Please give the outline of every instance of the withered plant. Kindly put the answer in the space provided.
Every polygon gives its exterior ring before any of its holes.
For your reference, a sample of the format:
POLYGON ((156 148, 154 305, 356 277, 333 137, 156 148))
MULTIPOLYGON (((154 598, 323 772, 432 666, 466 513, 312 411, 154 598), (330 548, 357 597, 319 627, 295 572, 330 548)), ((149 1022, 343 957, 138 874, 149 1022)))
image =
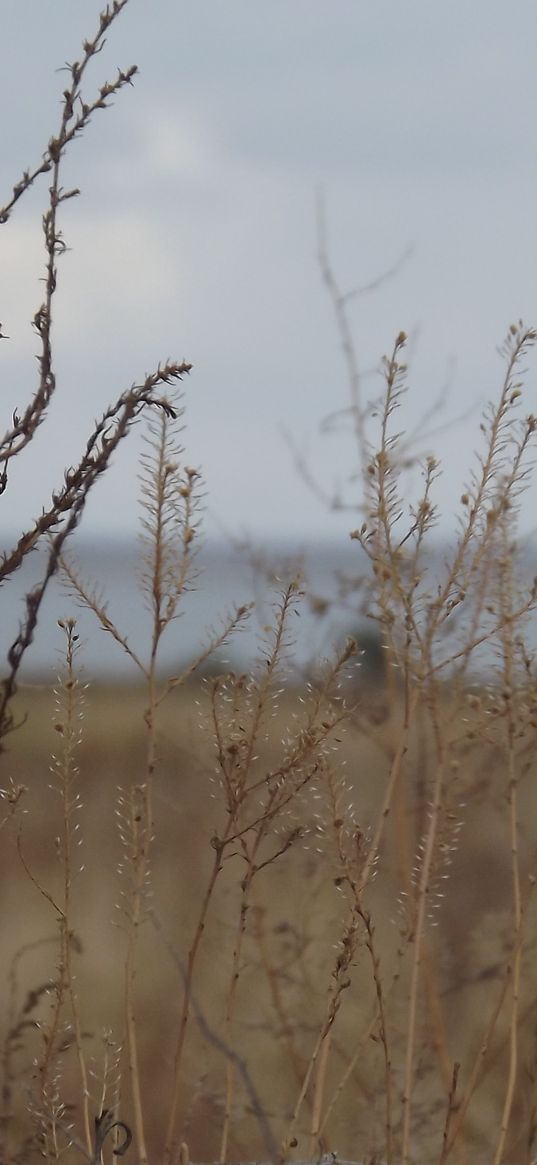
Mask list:
MULTIPOLYGON (((381 365, 382 389, 373 406, 364 399, 348 306, 330 264, 321 207, 318 252, 346 360, 351 404, 344 414, 355 436, 356 578, 345 582, 345 602, 377 635, 383 663, 375 682, 360 678, 361 643, 349 638, 301 684, 289 670, 306 583, 293 571, 278 587, 255 663, 241 675, 225 669, 218 654, 250 616, 251 604, 239 604, 206 639, 194 659, 168 675, 161 663, 164 638, 180 635, 189 590, 204 585, 199 561, 202 473, 186 461, 180 438, 183 407, 178 385, 191 365, 170 361, 118 396, 36 520, 1 558, 0 581, 10 577, 37 546, 47 550, 43 577, 26 596, 22 623, 9 651, 0 701, 0 738, 4 750, 3 843, 43 911, 45 931, 4 926, 10 961, 3 1023, 0 1157, 1 1165, 84 1160, 96 1165, 120 1155, 141 1165, 188 1165, 189 1160, 355 1161, 396 1165, 478 1162, 530 1165, 537 1159, 535 843, 532 835, 537 707, 534 661, 526 633, 537 604, 537 580, 525 580, 518 568, 516 533, 520 495, 529 482, 537 420, 522 412, 524 364, 537 336, 520 322, 511 327, 501 353, 506 368, 498 397, 484 413, 475 464, 460 487, 455 538, 439 563, 435 549, 437 456, 419 451, 430 441, 429 419, 417 441, 401 430, 408 373, 402 332, 381 365), (113 730, 126 689, 103 701, 96 727, 91 729, 93 694, 84 692, 83 651, 72 612, 60 622, 65 651, 52 714, 56 741, 49 789, 24 752, 9 751, 26 732, 14 709, 21 663, 34 638, 47 586, 58 571, 74 604, 83 606, 129 660, 143 712, 119 746, 129 757, 122 767, 113 730), (67 543, 81 521, 89 492, 140 415, 147 414, 140 478, 140 598, 150 615, 146 652, 132 646, 97 577, 85 580, 67 543), (422 473, 421 493, 409 504, 408 469, 422 473), (86 836, 87 868, 81 877, 80 837, 86 836), (214 675, 201 678, 203 665, 216 658, 214 675), (189 709, 188 741, 180 709, 189 709), (90 713, 82 736, 83 701, 90 713)), ((48 174, 48 200, 44 216, 45 296, 32 321, 39 347, 39 383, 28 405, 15 413, 0 447, 2 493, 8 497, 11 459, 29 454, 56 390, 52 336, 54 296, 66 246, 60 223, 62 203, 80 192, 61 187, 62 162, 69 145, 137 74, 130 66, 90 99, 83 95, 87 69, 128 0, 114 0, 100 15, 97 31, 69 68, 59 127, 38 164, 21 177, 0 216, 5 225, 30 186, 48 174)), ((330 502, 311 467, 299 463, 302 474, 330 502)))
MULTIPOLYGON (((49 141, 40 163, 25 172, 13 188, 12 195, 0 210, 0 225, 7 225, 20 200, 41 175, 49 175, 48 204, 42 218, 45 258, 45 296, 35 313, 33 323, 39 346, 37 388, 28 404, 13 414, 12 421, 0 444, 1 488, 5 505, 9 483, 9 469, 13 458, 24 454, 47 419, 48 407, 56 389, 52 342, 53 307, 58 278, 58 263, 67 250, 60 223, 62 203, 79 195, 78 188, 65 189, 61 183, 63 158, 72 141, 83 133, 96 112, 108 108, 113 97, 133 81, 137 66, 119 70, 115 79, 102 85, 93 101, 84 99, 82 87, 88 67, 102 49, 108 31, 126 5, 127 0, 114 0, 101 13, 95 35, 85 41, 80 59, 68 66, 69 83, 63 93, 60 123, 56 133, 49 141)), ((79 524, 91 489, 100 475, 105 472, 119 443, 144 408, 155 407, 169 413, 173 411, 167 399, 158 395, 159 386, 172 384, 189 372, 191 366, 183 362, 167 362, 145 377, 142 383, 124 391, 96 425, 78 462, 66 469, 63 482, 29 530, 23 532, 13 548, 3 553, 0 568, 0 581, 4 582, 21 566, 24 560, 48 535, 50 539, 46 569, 41 580, 26 597, 26 612, 17 636, 8 653, 9 670, 3 682, 0 704, 0 739, 4 739, 14 726, 10 708, 22 660, 33 639, 42 602, 50 580, 57 571, 59 557, 67 540, 79 524)))

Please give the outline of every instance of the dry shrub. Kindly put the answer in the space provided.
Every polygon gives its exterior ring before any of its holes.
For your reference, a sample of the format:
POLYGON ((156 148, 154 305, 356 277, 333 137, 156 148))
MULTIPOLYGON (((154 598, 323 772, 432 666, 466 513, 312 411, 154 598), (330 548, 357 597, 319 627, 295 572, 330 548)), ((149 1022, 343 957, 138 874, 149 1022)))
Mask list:
MULTIPOLYGON (((200 685, 195 674, 250 616, 246 606, 229 613, 185 670, 170 677, 158 667, 161 642, 175 627, 187 589, 197 584, 201 473, 186 464, 178 436, 182 407, 177 392, 161 397, 159 388, 179 382, 191 365, 168 362, 120 396, 96 426, 80 458, 34 523, 2 558, 1 579, 8 579, 37 545, 47 545, 46 572, 26 598, 24 620, 9 652, 0 706, 1 741, 19 726, 5 758, 3 870, 7 887, 18 880, 17 914, 6 891, 4 946, 8 960, 2 1059, 1 1161, 111 1160, 110 1154, 168 1165, 194 1158, 317 1159, 324 1153, 391 1163, 465 1161, 526 1163, 535 1159, 536 1109, 534 847, 531 829, 537 704, 534 663, 523 633, 537 601, 537 583, 520 583, 515 537, 519 496, 527 482, 537 421, 521 414, 520 368, 536 334, 519 322, 507 332, 504 383, 481 423, 481 448, 459 500, 458 533, 440 572, 433 557, 437 459, 424 458, 422 495, 409 507, 404 475, 417 456, 395 427, 407 381, 402 332, 382 365, 383 391, 375 419, 363 401, 346 307, 329 262, 321 218, 320 259, 346 355, 363 498, 361 522, 351 536, 362 549, 353 609, 377 626, 384 667, 376 685, 355 681, 361 646, 351 639, 302 687, 289 684, 285 668, 293 652, 293 619, 303 597, 299 578, 290 578, 278 596, 252 674, 215 674, 200 685), (145 657, 134 652, 95 581, 84 580, 66 549, 93 486, 136 417, 151 411, 141 472, 141 592, 153 619, 145 657), (56 571, 130 660, 139 686, 115 700, 84 693, 75 619, 62 620, 66 659, 56 696, 52 785, 44 789, 41 753, 31 756, 32 737, 13 714, 20 663, 33 638, 47 586, 56 571), (94 700, 97 724, 83 735, 82 704, 94 700), (89 870, 80 878, 79 835, 85 835, 89 870), (119 725, 131 698, 134 718, 127 736, 119 725), (117 927, 107 921, 116 902, 117 927)), ((39 165, 22 176, 0 216, 4 225, 27 189, 44 173, 50 182, 44 229, 46 295, 33 320, 40 350, 38 388, 1 442, 2 490, 7 497, 11 460, 27 454, 55 390, 51 324, 59 258, 65 249, 59 222, 62 202, 79 193, 60 186, 65 149, 137 72, 128 68, 89 101, 81 94, 87 68, 128 0, 116 0, 101 13, 97 32, 69 68, 60 124, 39 165)), ((34 699, 36 723, 44 706, 34 699)))

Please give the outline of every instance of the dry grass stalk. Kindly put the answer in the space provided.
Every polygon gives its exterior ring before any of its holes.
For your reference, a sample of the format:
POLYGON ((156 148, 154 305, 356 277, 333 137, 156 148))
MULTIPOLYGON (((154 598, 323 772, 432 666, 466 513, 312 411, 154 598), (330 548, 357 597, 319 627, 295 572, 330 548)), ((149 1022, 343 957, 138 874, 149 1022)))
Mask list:
MULTIPOLYGON (((382 365, 383 395, 373 410, 366 404, 348 310, 354 293, 343 294, 330 263, 321 203, 318 230, 320 269, 333 306, 347 370, 358 473, 364 489, 356 504, 362 522, 351 536, 363 551, 361 577, 346 586, 345 601, 377 626, 383 662, 373 700, 364 683, 347 698, 347 674, 358 648, 351 638, 300 692, 285 678, 302 584, 294 577, 280 591, 255 669, 218 675, 205 682, 203 742, 211 739, 214 795, 207 841, 211 861, 190 880, 194 905, 186 931, 175 899, 170 934, 150 901, 160 849, 157 790, 162 766, 164 721, 169 701, 243 625, 251 610, 244 604, 229 614, 192 661, 165 676, 161 650, 199 576, 201 472, 185 463, 179 436, 183 408, 175 390, 191 365, 169 360, 118 397, 99 422, 57 492, 0 563, 0 582, 10 577, 38 545, 47 542, 47 561, 41 581, 26 596, 24 621, 10 648, 0 702, 0 741, 16 726, 12 705, 22 660, 33 641, 49 582, 59 569, 73 596, 126 655, 144 691, 143 744, 118 800, 123 954, 123 1031, 106 1034, 95 1069, 74 966, 79 947, 75 915, 81 681, 75 668, 78 645, 74 619, 63 620, 66 660, 55 724, 58 740, 52 771, 62 810, 56 850, 60 879, 42 875, 19 832, 18 849, 27 876, 56 917, 57 966, 19 996, 23 965, 44 939, 25 943, 13 957, 1 1060, 3 1073, 0 1154, 6 1165, 78 1155, 96 1165, 109 1155, 130 1152, 139 1165, 188 1165, 196 1039, 213 1055, 199 1098, 204 1126, 211 1126, 211 1151, 223 1165, 254 1136, 273 1161, 320 1155, 362 1135, 355 1155, 393 1165, 462 1163, 480 1151, 496 1165, 529 1165, 536 1131, 535 1053, 528 1052, 527 1029, 537 1010, 530 968, 536 945, 532 897, 535 859, 523 827, 537 726, 534 661, 522 633, 537 604, 537 582, 518 583, 515 532, 521 493, 528 483, 537 424, 535 415, 520 416, 523 366, 537 335, 519 321, 510 328, 502 352, 505 370, 500 392, 481 423, 481 451, 461 494, 457 536, 439 573, 432 560, 439 460, 425 454, 417 501, 407 503, 407 470, 416 468, 423 430, 412 440, 397 429, 407 387, 406 335, 401 331, 382 365), (66 543, 81 521, 89 494, 133 423, 145 412, 149 418, 141 472, 141 596, 152 618, 146 651, 134 650, 97 584, 83 580, 66 543), (509 926, 497 929, 491 950, 476 970, 468 934, 457 932, 465 952, 456 963, 450 930, 437 931, 459 851, 462 815, 502 792, 507 806, 504 836, 510 871, 509 926), (168 1000, 162 1075, 148 1098, 147 1042, 144 944, 150 921, 180 974, 168 1000), (215 949, 210 934, 217 934, 220 975, 212 997, 198 994, 215 949), (20 1113, 26 1048, 35 1060, 28 1112, 20 1113), (314 942, 309 941, 302 895, 305 878, 311 877, 314 942), (467 1013, 469 999, 481 1001, 467 1042, 455 1014, 467 1013), (491 683, 473 682, 473 667, 489 650, 491 683), (269 1041, 279 1057, 272 1079, 263 1079, 263 1060, 269 1041), (495 1130, 477 1103, 488 1094, 499 1114, 495 1130), (291 953, 280 956, 277 936, 292 934, 291 953), (282 873, 288 879, 283 904, 273 905, 282 873), (352 747, 352 776, 343 771, 343 751, 352 747), (375 750, 376 779, 369 781, 370 754, 375 750), (254 1022, 247 1000, 255 991, 254 1022), (75 1079, 76 1113, 69 1107, 75 1079), (283 1102, 277 1074, 287 1083, 283 1102)), ((66 249, 60 225, 61 204, 79 193, 61 188, 63 155, 91 120, 137 73, 130 66, 87 101, 80 90, 88 68, 128 0, 114 0, 100 15, 96 32, 67 72, 60 123, 39 164, 22 175, 0 215, 3 225, 39 176, 51 175, 44 220, 45 296, 32 321, 39 341, 39 381, 33 399, 13 419, 0 446, 0 491, 6 493, 12 460, 28 450, 56 390, 52 325, 59 261, 66 249)), ((24 785, 13 777, 3 791, 5 838, 27 796, 24 785)), ((308 467, 299 469, 332 506, 308 467)))

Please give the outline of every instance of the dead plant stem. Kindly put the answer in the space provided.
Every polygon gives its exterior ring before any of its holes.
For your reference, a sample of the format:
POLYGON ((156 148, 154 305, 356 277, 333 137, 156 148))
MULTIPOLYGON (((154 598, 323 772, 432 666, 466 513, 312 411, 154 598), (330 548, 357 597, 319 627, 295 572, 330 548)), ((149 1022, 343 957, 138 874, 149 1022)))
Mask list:
POLYGON ((444 779, 444 749, 437 717, 437 708, 433 705, 432 717, 436 744, 436 772, 428 827, 426 833, 417 892, 417 908, 414 938, 414 955, 412 964, 403 1087, 403 1120, 401 1157, 402 1165, 408 1165, 411 1151, 411 1132, 412 1102, 419 988, 425 936, 425 929, 429 900, 430 877, 435 848, 438 821, 442 802, 444 779))

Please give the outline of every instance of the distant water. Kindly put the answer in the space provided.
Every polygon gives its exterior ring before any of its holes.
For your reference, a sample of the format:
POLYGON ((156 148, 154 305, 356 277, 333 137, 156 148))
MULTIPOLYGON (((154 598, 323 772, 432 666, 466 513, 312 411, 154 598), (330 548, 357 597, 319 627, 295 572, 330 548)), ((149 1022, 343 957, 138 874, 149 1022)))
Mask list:
MULTIPOLYGON (((356 574, 362 561, 358 545, 349 541, 348 545, 325 544, 300 550, 290 546, 265 548, 263 566, 253 564, 244 553, 218 545, 203 548, 198 559, 198 578, 179 606, 179 615, 162 640, 161 668, 173 674, 200 652, 237 606, 254 601, 256 606, 246 624, 218 654, 217 663, 228 661, 230 666, 243 668, 253 661, 263 630, 272 620, 271 606, 301 565, 307 577, 309 593, 315 596, 317 615, 308 601, 301 601, 299 617, 292 618, 290 628, 295 645, 292 653, 299 668, 330 652, 331 646, 357 627, 353 610, 329 609, 337 594, 336 573, 356 574), (271 565, 281 581, 269 577, 271 565)), ((57 620, 75 616, 83 645, 80 658, 88 678, 136 679, 136 669, 108 632, 102 631, 94 614, 83 607, 57 578, 52 580, 43 604, 34 643, 27 651, 20 678, 51 680, 59 670, 64 639, 57 620)), ((107 604, 107 612, 142 660, 147 658, 151 632, 151 617, 139 581, 139 548, 136 542, 103 542, 72 544, 70 555, 82 580, 107 604)), ((4 661, 24 611, 23 596, 39 579, 44 559, 35 551, 3 586, 0 595, 0 653, 4 661)))
MULTIPOLYGON (((350 541, 295 547, 288 544, 264 547, 262 563, 249 555, 221 544, 204 545, 198 558, 198 578, 179 606, 179 615, 163 637, 159 666, 170 675, 184 668, 209 642, 237 606, 252 602, 256 604, 246 624, 215 657, 214 664, 242 670, 253 663, 265 628, 273 622, 272 604, 277 603, 286 584, 302 568, 307 596, 299 605, 299 616, 291 618, 288 629, 294 644, 290 657, 299 672, 332 654, 334 647, 365 624, 359 615, 359 593, 351 580, 368 575, 369 565, 357 543, 350 541), (348 597, 341 597, 342 581, 348 597)), ((57 620, 75 616, 82 643, 81 658, 87 678, 135 680, 138 674, 131 661, 108 633, 101 629, 93 613, 84 608, 58 579, 52 579, 43 605, 35 640, 26 655, 21 674, 23 680, 53 681, 61 666, 63 639, 57 620)), ((99 593, 100 601, 106 603, 108 614, 142 661, 147 659, 151 633, 151 617, 139 581, 139 548, 136 542, 81 542, 77 547, 73 541, 70 554, 84 583, 99 593)), ((34 552, 0 590, 0 634, 1 672, 24 610, 23 597, 38 580, 44 563, 41 553, 34 552)), ((534 650, 537 644, 537 619, 533 616, 525 629, 528 646, 534 650)), ((528 551, 521 568, 528 579, 537 574, 535 555, 528 551)), ((442 571, 443 552, 438 548, 429 563, 433 577, 442 571)), ((485 647, 477 661, 482 672, 489 670, 494 656, 485 647)), ((375 623, 364 625, 375 633, 375 623)))

